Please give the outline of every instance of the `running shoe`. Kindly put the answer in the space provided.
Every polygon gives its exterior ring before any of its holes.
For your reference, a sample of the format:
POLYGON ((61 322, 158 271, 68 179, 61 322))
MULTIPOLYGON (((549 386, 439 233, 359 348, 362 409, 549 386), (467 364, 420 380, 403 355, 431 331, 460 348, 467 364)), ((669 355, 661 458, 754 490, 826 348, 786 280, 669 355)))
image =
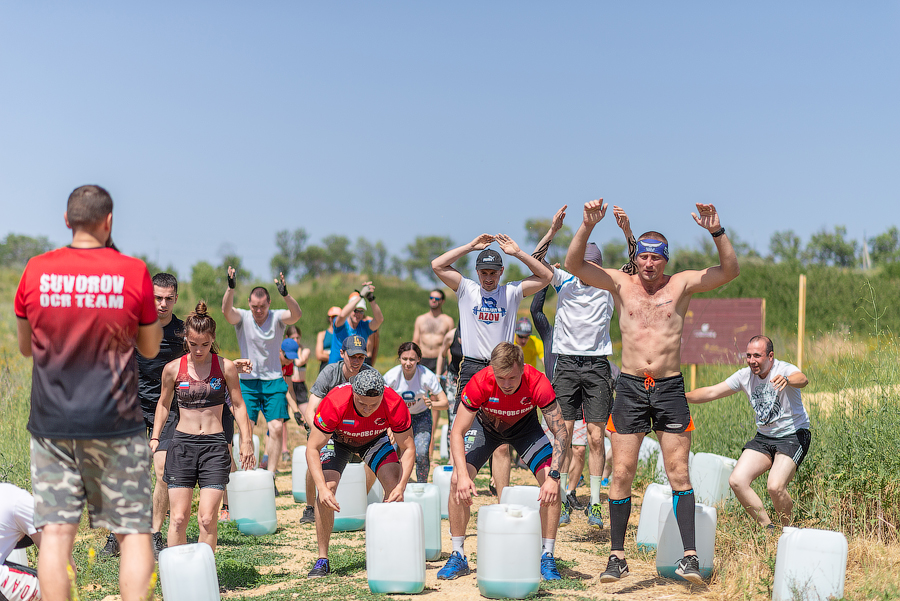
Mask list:
POLYGON ((580 511, 586 509, 585 505, 582 505, 578 500, 575 491, 567 493, 566 499, 572 509, 580 511))
POLYGON ((610 479, 608 478, 603 478, 601 481, 601 487, 609 487, 610 481, 610 479))
POLYGON ((166 548, 166 543, 163 539, 161 532, 153 532, 152 534, 153 546, 154 558, 158 560, 159 553, 166 548))
POLYGON ((261 459, 259 463, 259 469, 267 469, 268 465, 268 455, 264 454, 261 459))
POLYGON ((590 506, 586 511, 588 519, 588 525, 599 529, 603 529, 603 523, 601 515, 601 504, 597 503, 590 506))
POLYGON ((600 583, 609 583, 617 581, 621 578, 626 576, 630 573, 625 559, 619 559, 616 555, 611 555, 609 558, 606 570, 600 575, 600 583))
POLYGON ((450 580, 470 574, 470 570, 468 564, 467 559, 458 552, 454 551, 451 554, 446 564, 437 574, 437 579, 450 580))
POLYGON ((227 503, 220 508, 218 520, 220 522, 226 522, 230 521, 230 514, 229 509, 227 503))
POLYGON ((308 578, 324 577, 331 574, 330 564, 328 558, 319 558, 312 569, 308 574, 308 578))
POLYGON ((545 553, 541 556, 540 567, 541 576, 543 580, 561 580, 562 578, 557 568, 554 556, 550 553, 545 553))
POLYGON ((699 569, 699 558, 695 555, 686 555, 676 563, 676 568, 675 572, 677 575, 694 584, 701 584, 703 581, 699 569))
POLYGON ((314 507, 307 505, 304 510, 301 519, 298 521, 302 524, 315 524, 315 512, 314 507))
POLYGON ((571 509, 567 501, 563 501, 561 507, 561 511, 559 521, 559 526, 561 527, 569 525, 571 518, 571 509))
POLYGON ((120 550, 118 541, 115 535, 110 531, 106 543, 103 549, 100 550, 99 554, 105 556, 109 556, 114 557, 120 555, 120 550))

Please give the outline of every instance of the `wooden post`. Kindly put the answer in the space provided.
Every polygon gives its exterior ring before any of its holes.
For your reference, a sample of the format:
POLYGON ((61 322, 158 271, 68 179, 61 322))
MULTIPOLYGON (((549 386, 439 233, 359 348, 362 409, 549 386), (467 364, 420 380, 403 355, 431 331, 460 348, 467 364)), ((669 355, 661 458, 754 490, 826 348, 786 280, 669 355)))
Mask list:
POLYGON ((690 390, 692 391, 696 389, 697 365, 698 364, 690 364, 690 390))
POLYGON ((766 327, 766 298, 762 298, 761 309, 761 334, 765 335, 766 327))
POLYGON ((802 370, 803 360, 803 353, 805 333, 805 319, 806 297, 806 276, 802 273, 799 277, 799 299, 798 322, 798 339, 797 362, 797 367, 802 370))

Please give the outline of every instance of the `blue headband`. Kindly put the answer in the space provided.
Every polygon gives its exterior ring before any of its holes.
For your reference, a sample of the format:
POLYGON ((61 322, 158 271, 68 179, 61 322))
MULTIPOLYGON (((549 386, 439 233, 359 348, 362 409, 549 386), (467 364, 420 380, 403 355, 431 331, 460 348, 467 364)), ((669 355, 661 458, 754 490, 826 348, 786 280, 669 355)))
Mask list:
POLYGON ((637 254, 646 253, 651 253, 661 255, 667 262, 669 259, 669 252, 667 243, 654 239, 648 239, 637 240, 637 254))

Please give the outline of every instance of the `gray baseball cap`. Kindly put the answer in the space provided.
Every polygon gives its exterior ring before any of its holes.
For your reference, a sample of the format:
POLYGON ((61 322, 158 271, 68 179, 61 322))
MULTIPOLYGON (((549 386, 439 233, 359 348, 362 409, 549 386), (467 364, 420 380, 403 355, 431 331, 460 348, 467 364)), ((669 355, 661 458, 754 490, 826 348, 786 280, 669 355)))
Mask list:
POLYGON ((476 270, 487 269, 499 270, 503 268, 502 256, 497 251, 490 249, 484 249, 478 256, 476 260, 476 270))

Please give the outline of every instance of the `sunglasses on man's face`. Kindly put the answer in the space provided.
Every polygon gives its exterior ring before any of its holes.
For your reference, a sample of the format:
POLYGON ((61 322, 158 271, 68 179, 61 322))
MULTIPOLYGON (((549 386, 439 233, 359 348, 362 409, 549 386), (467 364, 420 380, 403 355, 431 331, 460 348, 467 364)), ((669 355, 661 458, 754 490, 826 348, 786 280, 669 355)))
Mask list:
POLYGON ((443 300, 439 297, 436 297, 433 296, 429 297, 429 300, 434 301, 439 301, 443 300))

